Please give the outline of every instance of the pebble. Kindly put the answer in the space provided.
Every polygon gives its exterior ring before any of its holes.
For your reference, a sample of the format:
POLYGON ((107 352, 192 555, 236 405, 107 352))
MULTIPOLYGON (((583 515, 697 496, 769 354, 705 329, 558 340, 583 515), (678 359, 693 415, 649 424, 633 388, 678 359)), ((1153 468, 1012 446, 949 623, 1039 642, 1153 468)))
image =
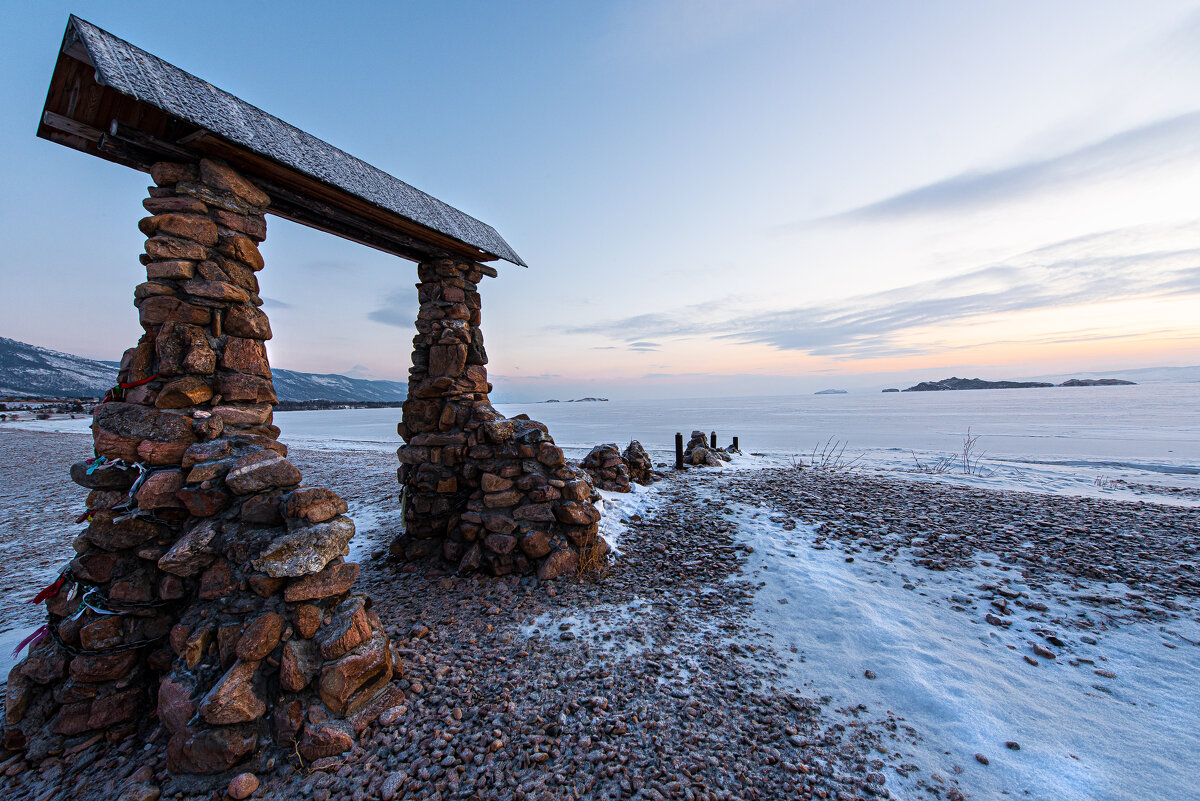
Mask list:
POLYGON ((981 764, 985 765, 989 765, 989 760, 984 754, 980 753, 976 753, 974 756, 975 760, 981 764))
POLYGON ((1008 749, 1016 751, 1020 751, 1020 746, 1018 742, 1014 741, 1006 741, 1005 745, 1008 749))

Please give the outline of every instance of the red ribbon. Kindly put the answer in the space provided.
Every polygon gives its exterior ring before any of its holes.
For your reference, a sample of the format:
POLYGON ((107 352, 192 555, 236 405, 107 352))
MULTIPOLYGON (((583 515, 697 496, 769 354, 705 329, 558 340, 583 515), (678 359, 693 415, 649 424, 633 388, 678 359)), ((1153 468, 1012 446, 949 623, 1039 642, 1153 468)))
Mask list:
POLYGON ((27 602, 37 604, 57 595, 67 580, 66 575, 60 575, 56 580, 46 587, 41 590, 36 596, 27 602))

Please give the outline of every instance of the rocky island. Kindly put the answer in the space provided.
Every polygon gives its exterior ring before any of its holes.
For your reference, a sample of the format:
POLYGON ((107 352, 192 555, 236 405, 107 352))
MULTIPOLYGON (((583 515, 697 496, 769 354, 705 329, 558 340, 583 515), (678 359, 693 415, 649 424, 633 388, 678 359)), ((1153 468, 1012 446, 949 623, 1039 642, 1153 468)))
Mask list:
POLYGON ((925 381, 901 391, 906 392, 958 390, 994 389, 1035 388, 1095 386, 1135 385, 1135 382, 1119 379, 1070 379, 1058 385, 1048 382, 1022 381, 992 381, 976 378, 969 379, 953 377, 934 382, 925 381))

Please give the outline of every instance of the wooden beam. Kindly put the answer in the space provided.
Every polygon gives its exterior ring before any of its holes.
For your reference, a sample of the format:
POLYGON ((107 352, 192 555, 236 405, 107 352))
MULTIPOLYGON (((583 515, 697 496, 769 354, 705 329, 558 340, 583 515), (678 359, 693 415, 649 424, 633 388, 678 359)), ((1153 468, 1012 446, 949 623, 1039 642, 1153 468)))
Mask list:
POLYGON ((98 142, 103 132, 97 129, 62 115, 46 110, 43 115, 43 123, 49 127, 93 142, 98 142))
POLYGON ((136 147, 161 155, 166 159, 194 162, 199 160, 198 154, 178 145, 153 136, 142 130, 113 119, 110 124, 108 134, 114 138, 136 147))

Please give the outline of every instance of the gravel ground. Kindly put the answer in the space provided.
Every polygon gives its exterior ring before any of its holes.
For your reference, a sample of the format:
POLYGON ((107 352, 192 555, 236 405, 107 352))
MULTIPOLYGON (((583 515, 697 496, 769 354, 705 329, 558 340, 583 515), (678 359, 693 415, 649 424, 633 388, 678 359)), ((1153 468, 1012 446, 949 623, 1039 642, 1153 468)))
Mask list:
MULTIPOLYGON (((889 798, 886 773, 911 776, 904 797, 960 799, 970 791, 951 780, 928 781, 905 747, 921 735, 897 718, 868 714, 865 706, 837 708, 779 687, 782 665, 747 623, 755 588, 739 570, 746 556, 724 503, 750 500, 798 522, 823 522, 822 535, 873 559, 905 559, 927 569, 956 570, 984 552, 997 554, 1034 582, 1090 584, 1096 577, 1136 582, 1135 597, 1121 597, 1115 606, 1128 616, 1171 616, 1171 594, 1197 595, 1197 574, 1193 561, 1198 520, 1195 510, 971 490, 873 477, 799 474, 791 470, 736 473, 693 471, 666 479, 653 506, 624 520, 623 553, 601 578, 539 585, 533 578, 459 578, 432 564, 397 566, 382 555, 398 523, 393 455, 373 452, 293 451, 307 484, 331 486, 346 498, 359 525, 360 590, 371 594, 403 661, 405 701, 386 715, 339 764, 311 772, 292 755, 280 755, 254 797, 332 799, 755 798, 889 798)), ((148 720, 140 739, 106 751, 96 744, 33 769, 17 759, 0 764, 3 793, 13 799, 95 798, 152 801, 154 787, 165 797, 221 798, 178 794, 162 769, 164 739, 154 720, 148 720)), ((87 449, 87 438, 5 433, 5 463, 25 466, 0 474, 5 541, 27 538, 47 499, 78 497, 64 467, 87 449), (59 462, 34 463, 67 447, 59 462), (25 487, 25 502, 10 500, 15 487, 25 487), (46 475, 35 490, 30 475, 46 475)), ((32 555, 62 544, 22 543, 32 555)), ((5 563, 0 578, 11 584, 12 568, 5 563)), ((65 499, 50 509, 74 510, 65 499)))

